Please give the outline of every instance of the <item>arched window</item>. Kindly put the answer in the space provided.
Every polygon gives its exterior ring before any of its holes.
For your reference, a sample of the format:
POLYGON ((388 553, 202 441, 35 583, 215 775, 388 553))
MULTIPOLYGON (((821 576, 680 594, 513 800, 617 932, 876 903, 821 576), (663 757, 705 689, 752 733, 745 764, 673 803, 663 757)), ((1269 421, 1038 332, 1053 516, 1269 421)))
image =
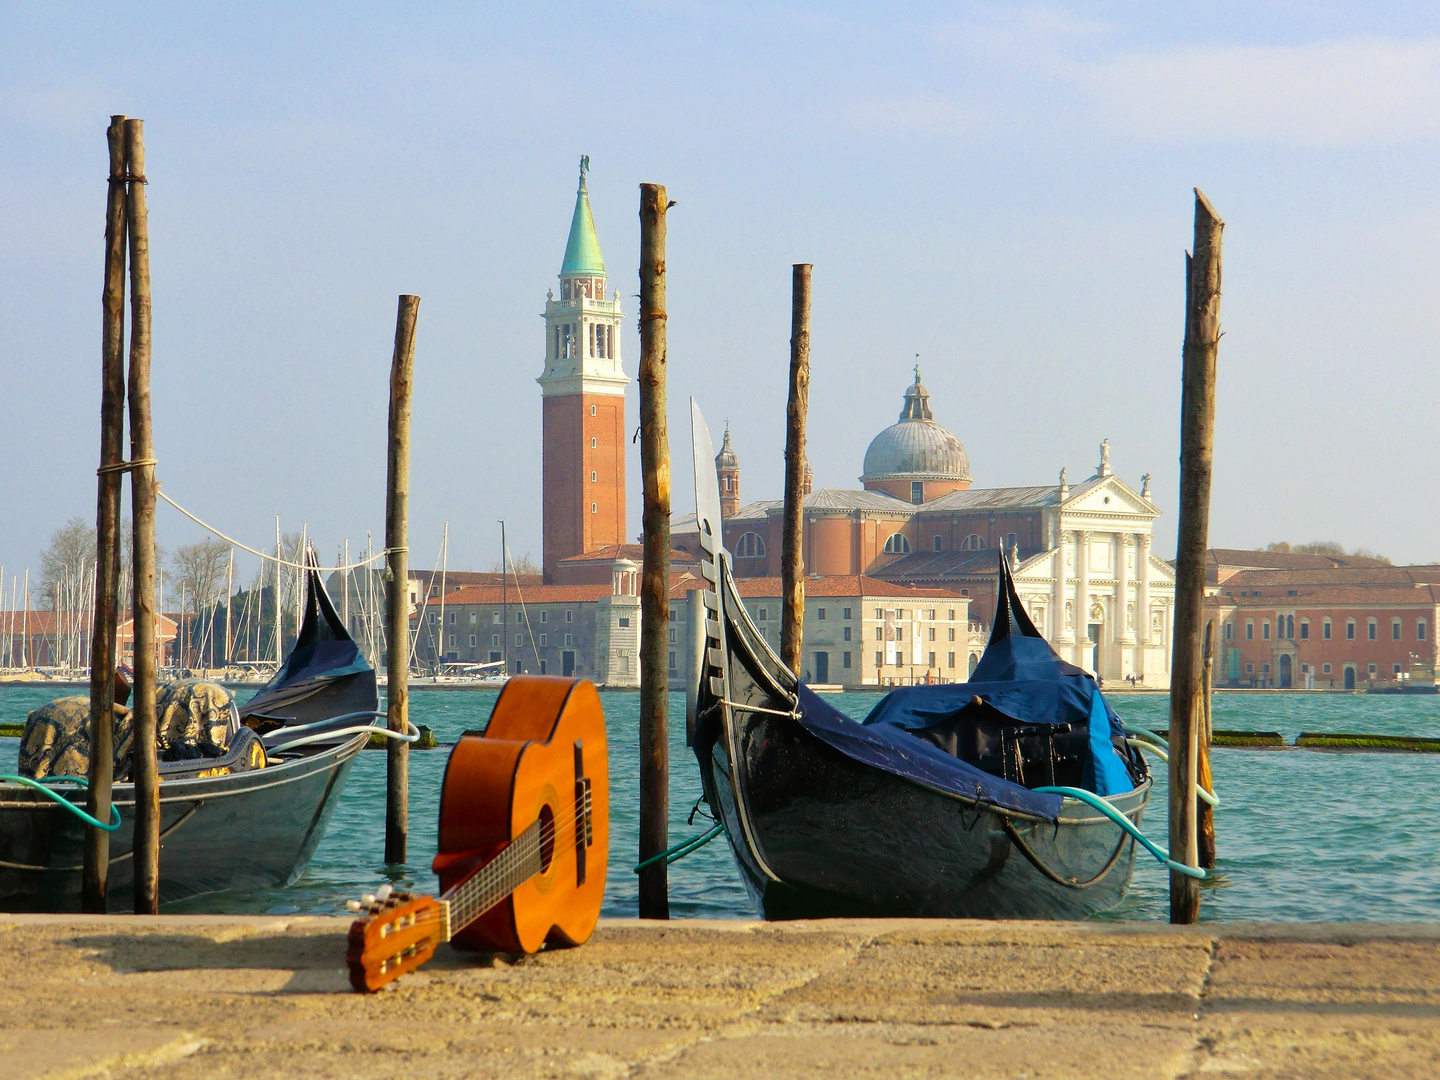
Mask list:
POLYGON ((969 534, 963 540, 961 546, 961 550, 984 550, 988 546, 985 537, 979 534, 969 534))
POLYGON ((894 533, 886 541, 883 549, 886 554, 909 554, 911 550, 910 544, 907 537, 900 533, 894 533))
POLYGON ((753 532, 747 532, 741 536, 737 542, 735 552, 736 558, 757 558, 766 556, 766 548, 763 538, 753 532))

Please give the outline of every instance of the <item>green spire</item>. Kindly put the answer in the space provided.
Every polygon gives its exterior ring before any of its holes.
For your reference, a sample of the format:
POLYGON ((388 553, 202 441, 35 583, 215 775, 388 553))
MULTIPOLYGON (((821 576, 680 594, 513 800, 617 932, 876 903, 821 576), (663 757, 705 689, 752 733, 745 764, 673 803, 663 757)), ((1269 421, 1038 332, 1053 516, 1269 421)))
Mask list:
POLYGON ((560 276, 604 275, 605 269, 591 212, 585 178, 589 167, 589 156, 582 156, 576 202, 560 276))

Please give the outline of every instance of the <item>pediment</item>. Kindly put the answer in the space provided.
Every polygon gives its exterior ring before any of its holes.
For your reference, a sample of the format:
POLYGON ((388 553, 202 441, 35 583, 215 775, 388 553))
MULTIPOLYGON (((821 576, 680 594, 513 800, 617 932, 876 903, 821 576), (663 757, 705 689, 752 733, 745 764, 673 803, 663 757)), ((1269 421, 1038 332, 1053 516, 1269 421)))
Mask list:
POLYGON ((1121 514, 1140 516, 1151 519, 1159 516, 1160 511, 1116 475, 1093 479, 1070 495, 1061 505, 1062 513, 1070 513, 1104 515, 1121 514))

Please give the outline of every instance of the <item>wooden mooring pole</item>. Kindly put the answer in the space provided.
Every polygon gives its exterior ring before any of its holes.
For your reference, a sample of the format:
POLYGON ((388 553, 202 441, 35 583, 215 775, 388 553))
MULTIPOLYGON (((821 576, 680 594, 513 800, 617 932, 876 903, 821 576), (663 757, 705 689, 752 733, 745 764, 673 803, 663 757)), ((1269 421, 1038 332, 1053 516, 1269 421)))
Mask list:
MULTIPOLYGON (((1200 788, 1213 795, 1210 755, 1213 734, 1212 719, 1214 648, 1214 619, 1205 623, 1203 654, 1203 724, 1197 739, 1197 781, 1200 788)), ((1214 811, 1208 802, 1201 800, 1197 802, 1197 849, 1200 868, 1214 869, 1216 856, 1216 841, 1214 811)))
MULTIPOLYGON (((96 584, 91 646, 90 715, 91 741, 86 808, 91 817, 110 822, 113 776, 113 733, 120 552, 120 526, 125 400, 124 316, 126 253, 126 215, 124 115, 114 115, 108 128, 109 170, 106 221, 106 248, 102 305, 102 356, 101 459, 98 479, 96 584)), ((81 908, 85 913, 105 913, 108 882, 109 832, 91 826, 86 832, 83 860, 81 908)))
POLYGON ((781 659, 798 677, 804 674, 802 661, 805 594, 803 551, 803 511, 806 423, 808 404, 812 264, 794 264, 792 270, 792 330, 789 372, 781 565, 782 575, 782 626, 781 659))
POLYGON ((157 569, 155 530, 156 483, 150 393, 151 343, 151 309, 143 120, 125 119, 123 127, 128 194, 126 212, 130 264, 131 326, 128 381, 131 451, 134 676, 132 706, 134 809, 133 842, 134 910, 136 914, 158 914, 160 833, 156 703, 158 613, 156 606, 157 569))
MULTIPOLYGON (((1199 866, 1195 788, 1198 780, 1198 738, 1204 722, 1202 635, 1205 563, 1212 467, 1221 284, 1221 243, 1223 224, 1203 194, 1196 188, 1193 256, 1187 255, 1186 323, 1183 356, 1180 477, 1174 630, 1170 694, 1169 837, 1171 859, 1192 867, 1199 866)), ((1199 913, 1199 881, 1173 870, 1170 874, 1170 922, 1178 924, 1195 923, 1199 913)))
MULTIPOLYGON (((640 669, 640 805, 639 860, 643 862, 665 851, 668 845, 668 655, 670 523, 670 462, 667 421, 666 221, 670 204, 664 185, 642 184, 640 200, 641 243, 639 312, 641 355, 638 375, 643 496, 643 567, 640 591, 641 642, 640 669)), ((668 920, 668 867, 660 858, 639 872, 639 917, 668 920)))
MULTIPOLYGON (((418 295, 399 296, 390 385, 386 518, 387 580, 387 727, 394 732, 408 731, 408 673, 410 633, 408 589, 408 495, 411 406, 418 295)), ((408 743, 390 738, 387 747, 387 787, 385 863, 395 865, 406 863, 408 832, 408 743)))

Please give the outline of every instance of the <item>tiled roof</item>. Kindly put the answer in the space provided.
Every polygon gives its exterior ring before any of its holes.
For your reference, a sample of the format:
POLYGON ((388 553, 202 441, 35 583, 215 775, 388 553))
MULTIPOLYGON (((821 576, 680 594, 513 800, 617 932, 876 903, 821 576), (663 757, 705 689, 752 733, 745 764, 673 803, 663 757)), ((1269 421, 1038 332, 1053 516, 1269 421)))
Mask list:
MULTIPOLYGON (((499 572, 450 571, 443 574, 444 586, 448 592, 465 586, 478 585, 502 585, 502 578, 507 579, 513 588, 518 578, 521 587, 543 584, 543 577, 539 574, 503 574, 499 572)), ((412 569, 407 574, 410 580, 421 582, 422 588, 439 587, 442 579, 442 572, 427 570, 419 571, 412 569)))
POLYGON ((1304 570, 1370 567, 1385 567, 1390 565, 1381 560, 1360 556, 1339 555, 1333 556, 1313 553, 1214 548, 1206 552, 1207 565, 1216 565, 1235 570, 1264 569, 1287 570, 1304 570))
POLYGON ((566 585, 541 585, 517 588, 513 583, 506 589, 499 585, 465 586, 458 590, 427 599, 426 607, 438 607, 443 603, 449 607, 470 604, 500 604, 506 601, 516 606, 523 600, 525 604, 570 603, 594 602, 611 593, 611 583, 596 584, 566 585))
MULTIPOLYGON (((872 596, 885 597, 927 598, 955 600, 963 598, 952 590, 933 588, 913 588, 898 583, 860 575, 809 576, 805 580, 805 592, 807 597, 863 598, 872 596)), ((737 579, 737 588, 743 598, 779 598, 781 594, 781 577, 759 577, 737 579)))
POLYGON ((1299 591, 1300 595, 1292 596, 1272 594, 1259 596, 1211 596, 1206 599, 1207 606, 1252 609, 1339 607, 1371 608, 1380 606, 1433 607, 1440 603, 1440 586, 1428 585, 1405 587, 1322 587, 1299 591))
MULTIPOLYGON (((918 507, 922 512, 936 512, 988 509, 1008 509, 1035 508, 1059 505, 1059 486, 1052 484, 1047 486, 991 488, 972 488, 947 493, 918 507)), ((1070 490, 1069 496, 1072 497, 1081 490, 1081 485, 1070 490)))
POLYGON ((938 552, 917 552, 897 559, 876 571, 874 576, 888 580, 934 580, 947 577, 989 575, 998 574, 998 560, 996 551, 992 549, 974 550, 949 550, 938 552))
MULTIPOLYGON (((566 563, 613 561, 623 558, 639 563, 643 561, 643 544, 605 545, 593 551, 564 558, 559 562, 566 563)), ((686 551, 671 549, 671 563, 681 562, 688 565, 698 562, 698 557, 686 551)))
POLYGON ((1282 570, 1242 570, 1230 575, 1221 585, 1222 592, 1255 589, 1277 590, 1323 586, 1380 587, 1406 586, 1440 580, 1434 569, 1427 567, 1413 569, 1409 567, 1377 566, 1366 568, 1337 568, 1282 570))
MULTIPOLYGON (((806 510, 872 511, 907 515, 917 510, 917 506, 883 492, 842 489, 819 489, 803 497, 803 505, 806 510)), ((769 516, 783 512, 783 500, 766 500, 750 503, 724 518, 726 524, 739 521, 765 522, 769 516)), ((695 532, 695 516, 691 514, 672 522, 672 533, 695 532)))

